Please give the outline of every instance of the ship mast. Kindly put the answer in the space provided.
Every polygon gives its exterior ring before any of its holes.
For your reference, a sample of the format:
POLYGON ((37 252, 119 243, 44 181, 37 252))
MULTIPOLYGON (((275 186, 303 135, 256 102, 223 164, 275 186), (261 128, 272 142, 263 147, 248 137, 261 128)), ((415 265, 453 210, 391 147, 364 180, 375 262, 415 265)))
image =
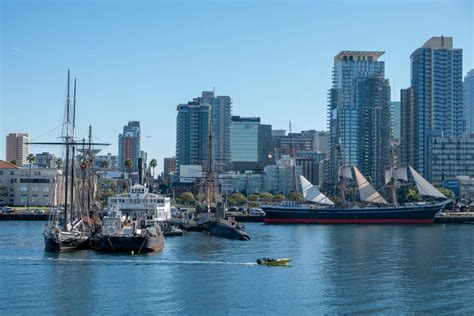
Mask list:
MULTIPOLYGON (((345 184, 344 171, 340 168, 344 168, 344 164, 341 164, 339 167, 339 172, 338 170, 339 176, 339 185, 342 202, 344 208, 346 208, 347 204, 346 205, 345 190, 345 184)), ((340 143, 336 145, 336 149, 338 153, 338 161, 342 161, 341 147, 340 143)))
POLYGON ((390 189, 391 193, 392 203, 394 206, 394 207, 398 207, 397 189, 396 186, 396 180, 393 174, 394 168, 394 151, 393 144, 392 144, 390 152, 391 152, 390 159, 390 173, 391 177, 389 185, 388 185, 390 189))
MULTIPOLYGON (((86 156, 89 161, 88 162, 86 165, 89 165, 89 163, 91 168, 92 166, 91 147, 92 139, 92 129, 91 125, 89 125, 88 138, 88 145, 87 156, 86 156)), ((90 210, 91 206, 91 174, 89 174, 88 179, 88 184, 87 189, 88 187, 88 199, 87 210, 90 210)))
POLYGON ((70 204, 71 202, 70 214, 71 228, 74 220, 74 179, 75 173, 74 175, 75 167, 75 144, 74 146, 75 130, 76 98, 76 78, 74 78, 73 99, 73 107, 72 112, 73 110, 72 117, 73 115, 72 122, 72 143, 73 141, 72 148, 71 170, 71 185, 70 200, 71 198, 70 204))
POLYGON ((292 172, 294 183, 294 187, 295 199, 296 201, 296 196, 298 193, 297 179, 296 172, 296 155, 295 148, 293 140, 292 132, 291 121, 289 121, 290 143, 291 142, 291 156, 293 157, 292 172))
POLYGON ((207 202, 208 208, 207 212, 210 213, 211 211, 213 192, 213 187, 214 183, 212 165, 212 111, 215 104, 215 89, 214 87, 213 103, 213 107, 209 107, 208 122, 208 134, 207 163, 206 178, 207 202))
POLYGON ((65 173, 65 194, 64 217, 64 231, 68 231, 67 223, 68 201, 68 197, 69 187, 68 183, 69 177, 69 141, 70 143, 69 135, 70 113, 70 71, 68 68, 67 83, 67 87, 66 110, 66 129, 65 144, 66 150, 65 173))

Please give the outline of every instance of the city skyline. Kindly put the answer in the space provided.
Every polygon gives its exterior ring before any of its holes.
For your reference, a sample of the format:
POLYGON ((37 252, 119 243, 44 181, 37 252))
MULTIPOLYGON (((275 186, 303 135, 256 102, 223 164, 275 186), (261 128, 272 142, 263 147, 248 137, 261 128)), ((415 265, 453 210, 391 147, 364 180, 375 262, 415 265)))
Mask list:
MULTIPOLYGON (((5 157, 5 135, 11 132, 28 132, 32 141, 52 140, 58 131, 42 136, 61 123, 65 97, 66 71, 69 67, 78 79, 78 112, 79 138, 86 134, 87 126, 92 124, 95 137, 113 144, 101 152, 117 154, 117 136, 128 121, 140 120, 142 129, 142 149, 160 162, 175 153, 176 106, 215 86, 217 95, 231 95, 233 100, 233 115, 259 117, 275 129, 286 128, 290 119, 295 130, 327 130, 326 114, 327 92, 331 86, 331 73, 333 57, 343 50, 383 50, 387 77, 390 81, 392 101, 399 101, 399 89, 410 86, 410 55, 425 39, 441 35, 453 37, 455 46, 463 49, 463 78, 473 66, 472 22, 473 6, 469 1, 411 2, 388 2, 380 9, 368 1, 353 7, 345 14, 346 2, 301 3, 297 6, 284 2, 267 7, 263 1, 253 5, 244 2, 195 4, 145 3, 139 8, 125 2, 113 7, 104 3, 43 3, 3 1, 2 6, 2 92, 0 112, 1 120, 0 157, 5 157), (192 28, 196 16, 201 18, 199 31, 192 28), (118 27, 113 26, 116 20, 124 21, 118 27), (349 37, 348 31, 363 35, 349 37), (370 21, 359 18, 371 15, 370 21), (423 30, 418 26, 423 20, 423 30)), ((51 148, 32 147, 31 152, 55 151, 51 148)), ((164 168, 159 162, 157 172, 164 168)))

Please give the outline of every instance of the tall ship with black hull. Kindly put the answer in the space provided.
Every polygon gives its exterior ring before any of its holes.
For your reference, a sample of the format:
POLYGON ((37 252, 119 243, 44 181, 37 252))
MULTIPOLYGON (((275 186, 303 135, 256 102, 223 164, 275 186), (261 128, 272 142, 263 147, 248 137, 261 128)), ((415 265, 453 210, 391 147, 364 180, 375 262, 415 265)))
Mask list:
MULTIPOLYGON (((94 186, 95 175, 90 166, 94 160, 89 151, 85 151, 86 142, 82 139, 82 154, 79 160, 75 153, 81 148, 81 144, 75 140, 76 104, 76 80, 74 80, 74 88, 72 105, 70 101, 70 73, 68 69, 67 82, 67 92, 65 112, 61 135, 62 142, 30 142, 31 145, 57 145, 65 149, 65 158, 56 160, 57 168, 62 168, 62 176, 58 178, 56 188, 54 193, 56 201, 47 224, 43 233, 46 251, 66 251, 89 248, 89 241, 91 233, 91 220, 90 213, 95 195, 94 186), (86 193, 88 202, 86 203, 86 193)), ((91 143, 91 130, 89 126, 89 138, 88 149, 93 145, 105 146, 109 144, 91 143)))
POLYGON ((300 205, 295 203, 261 206, 266 214, 265 223, 272 224, 305 224, 309 223, 320 224, 432 224, 436 214, 444 209, 451 201, 434 187, 410 166, 406 167, 390 167, 385 170, 385 181, 392 194, 392 204, 388 203, 374 188, 367 180, 356 166, 342 166, 339 171, 342 202, 343 206, 339 207, 302 176, 300 176, 302 190, 305 201, 311 203, 300 205), (424 196, 431 197, 432 201, 426 202, 410 203, 399 206, 396 195, 397 182, 408 180, 408 170, 409 170, 420 194, 424 196), (348 179, 355 179, 358 188, 360 203, 348 204, 345 199, 344 183, 348 179))

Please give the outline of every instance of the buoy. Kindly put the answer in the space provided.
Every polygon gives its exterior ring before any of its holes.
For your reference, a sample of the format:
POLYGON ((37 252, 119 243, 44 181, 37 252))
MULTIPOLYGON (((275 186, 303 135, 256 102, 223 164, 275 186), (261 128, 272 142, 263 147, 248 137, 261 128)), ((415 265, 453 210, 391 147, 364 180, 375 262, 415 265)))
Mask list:
POLYGON ((134 251, 131 251, 131 254, 134 255, 134 251))

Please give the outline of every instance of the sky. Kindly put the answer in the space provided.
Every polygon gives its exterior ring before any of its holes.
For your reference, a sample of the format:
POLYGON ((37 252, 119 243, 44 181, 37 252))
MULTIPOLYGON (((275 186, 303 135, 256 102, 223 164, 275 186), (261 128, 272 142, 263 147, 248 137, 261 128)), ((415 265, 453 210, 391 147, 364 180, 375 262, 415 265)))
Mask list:
MULTIPOLYGON (((463 48, 463 76, 473 67, 474 1, 441 0, 395 1, 133 1, 92 0, 84 1, 46 1, 0 0, 1 27, 0 126, 0 159, 5 159, 5 136, 11 132, 28 132, 32 141, 53 141, 59 136, 65 105, 67 68, 77 79, 77 111, 78 139, 85 137, 88 126, 92 125, 94 140, 112 144, 101 152, 117 154, 118 135, 129 120, 139 120, 142 128, 142 150, 148 151, 148 159, 158 159, 157 173, 163 169, 163 158, 175 155, 176 106, 200 95, 201 91, 215 88, 217 95, 229 95, 233 101, 233 115, 261 117, 263 123, 272 125, 274 129, 287 129, 291 119, 293 131, 311 129, 326 130, 327 93, 331 86, 331 74, 334 56, 342 50, 380 50, 386 53, 380 58, 386 62, 386 76, 391 82, 393 100, 399 100, 399 89, 410 86, 410 54, 433 36, 453 36, 455 48, 463 48)), ((32 152, 55 151, 54 147, 34 146, 32 152)))

